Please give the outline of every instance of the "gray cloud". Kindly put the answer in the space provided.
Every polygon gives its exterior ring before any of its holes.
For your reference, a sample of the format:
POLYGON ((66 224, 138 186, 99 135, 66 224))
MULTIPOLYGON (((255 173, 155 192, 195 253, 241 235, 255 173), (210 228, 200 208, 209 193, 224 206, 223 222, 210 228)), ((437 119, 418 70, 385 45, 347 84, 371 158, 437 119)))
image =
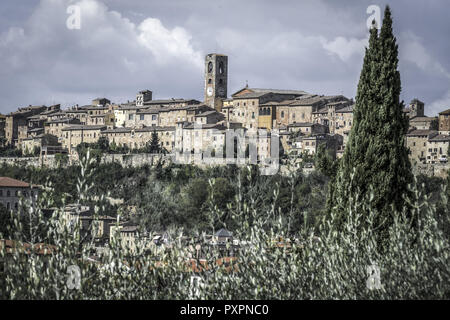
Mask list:
MULTIPOLYGON (((64 105, 86 103, 98 96, 106 96, 116 102, 131 100, 137 91, 148 88, 154 91, 154 96, 160 98, 181 97, 203 99, 203 58, 206 53, 217 52, 229 55, 229 93, 233 92, 244 86, 247 79, 251 86, 276 88, 299 89, 322 94, 344 94, 350 97, 355 95, 365 46, 367 42, 366 9, 371 3, 384 7, 386 1, 276 1, 190 1, 174 0, 170 1, 66 0, 41 0, 26 8, 13 0, 2 2, 0 32, 0 69, 2 102, 0 111, 4 113, 24 105, 60 102, 64 105), (79 4, 82 9, 82 26, 80 30, 66 29, 67 9, 68 4, 79 4)), ((403 93, 402 98, 406 101, 416 97, 426 102, 429 116, 450 107, 450 63, 448 59, 450 25, 446 0, 426 2, 400 0, 393 3, 394 26, 400 47, 400 70, 402 75, 403 93)))

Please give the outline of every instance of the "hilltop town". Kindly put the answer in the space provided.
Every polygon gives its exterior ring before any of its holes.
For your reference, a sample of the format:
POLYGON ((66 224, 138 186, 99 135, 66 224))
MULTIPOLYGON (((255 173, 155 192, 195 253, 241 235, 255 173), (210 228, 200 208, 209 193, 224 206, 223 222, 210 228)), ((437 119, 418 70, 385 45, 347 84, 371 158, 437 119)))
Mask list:
MULTIPOLYGON (((205 59, 204 102, 193 99, 176 99, 152 100, 152 91, 146 90, 138 92, 134 101, 116 104, 105 98, 94 99, 90 105, 74 106, 62 110, 60 105, 23 107, 0 118, 0 133, 3 156, 33 156, 46 157, 61 153, 77 158, 77 146, 83 143, 96 143, 100 140, 107 141, 110 151, 164 153, 173 155, 177 152, 194 153, 209 149, 213 156, 224 150, 226 130, 242 129, 247 137, 265 128, 268 134, 255 140, 258 160, 271 157, 270 135, 273 131, 279 136, 280 146, 284 154, 300 158, 305 154, 314 155, 322 143, 332 155, 338 158, 342 156, 352 126, 354 101, 342 95, 322 95, 296 90, 262 89, 247 86, 228 96, 228 56, 219 54, 208 54, 205 59), (146 148, 157 134, 157 151, 146 148)), ((434 174, 433 167, 438 164, 446 166, 450 137, 450 109, 441 111, 438 118, 425 116, 425 104, 418 99, 413 99, 404 111, 409 118, 410 128, 406 139, 410 152, 411 162, 417 166, 424 165, 434 174)), ((248 147, 248 138, 242 145, 243 151, 248 147)), ((445 175, 446 169, 438 171, 445 175)))

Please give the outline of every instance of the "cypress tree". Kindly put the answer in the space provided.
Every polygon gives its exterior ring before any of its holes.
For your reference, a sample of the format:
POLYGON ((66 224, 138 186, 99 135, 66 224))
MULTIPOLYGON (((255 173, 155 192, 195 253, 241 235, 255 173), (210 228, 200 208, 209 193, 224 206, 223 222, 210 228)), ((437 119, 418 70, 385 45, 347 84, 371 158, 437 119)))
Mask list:
POLYGON ((149 148, 151 153, 159 153, 160 149, 159 140, 158 136, 155 130, 153 130, 151 137, 150 145, 149 148))
POLYGON ((329 211, 333 210, 344 219, 350 205, 349 198, 369 199, 372 194, 371 209, 378 213, 375 223, 384 231, 392 221, 394 210, 401 211, 408 207, 403 197, 408 195, 408 184, 413 181, 408 154, 408 150, 405 145, 405 137, 408 127, 408 121, 403 112, 404 104, 400 101, 401 83, 398 68, 398 47, 392 31, 392 21, 390 9, 387 5, 379 37, 375 25, 370 31, 369 46, 366 50, 358 87, 353 117, 353 125, 336 178, 335 185, 331 187, 327 203, 329 211))

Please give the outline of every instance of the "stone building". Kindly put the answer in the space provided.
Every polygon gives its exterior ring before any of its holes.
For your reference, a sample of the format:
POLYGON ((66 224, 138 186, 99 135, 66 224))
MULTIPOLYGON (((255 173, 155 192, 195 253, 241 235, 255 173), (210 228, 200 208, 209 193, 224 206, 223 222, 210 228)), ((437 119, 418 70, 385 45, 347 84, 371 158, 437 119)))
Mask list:
POLYGON ((92 106, 100 107, 104 107, 108 104, 112 103, 111 102, 109 99, 105 98, 97 98, 92 100, 92 106))
POLYGON ((424 103, 416 98, 410 102, 409 106, 404 109, 405 114, 410 118, 419 117, 423 117, 425 116, 424 111, 424 103))
POLYGON ((412 164, 421 163, 425 163, 427 158, 428 146, 428 140, 438 135, 438 132, 434 130, 413 130, 408 132, 406 136, 406 145, 410 151, 409 157, 412 164))
POLYGON ((293 123, 288 125, 287 127, 287 131, 291 133, 298 132, 308 135, 311 134, 323 134, 328 133, 328 126, 322 124, 316 123, 304 122, 300 122, 298 123, 293 123))
POLYGON ((450 109, 449 109, 439 113, 438 120, 439 118, 439 133, 442 134, 450 134, 450 109))
POLYGON ((59 140, 57 136, 49 134, 42 134, 30 137, 29 137, 22 140, 20 146, 23 154, 28 154, 32 153, 34 154, 37 150, 41 151, 44 147, 57 147, 61 146, 61 143, 57 140, 59 140))
POLYGON ((140 233, 139 226, 130 222, 126 222, 118 225, 115 223, 111 223, 109 226, 110 230, 109 234, 111 243, 116 236, 120 243, 121 247, 128 250, 132 253, 136 252, 137 246, 139 241, 141 240, 145 241, 144 233, 140 233))
POLYGON ((66 118, 64 117, 71 118, 75 118, 79 120, 81 125, 86 125, 87 123, 88 114, 88 110, 84 109, 77 109, 79 108, 78 106, 73 109, 65 110, 63 114, 61 115, 56 115, 56 117, 61 117, 66 118))
POLYGON ((136 111, 135 126, 139 127, 143 127, 145 126, 149 127, 154 126, 158 126, 159 124, 159 113, 161 108, 160 106, 157 106, 149 108, 142 110, 136 111))
POLYGON ((8 177, 0 177, 0 203, 8 210, 17 210, 19 207, 19 202, 21 196, 27 199, 31 199, 34 204, 39 194, 39 189, 35 186, 25 182, 8 177))
POLYGON ((205 74, 204 79, 205 83, 204 88, 204 103, 208 105, 212 108, 220 112, 222 110, 223 100, 227 98, 228 64, 228 58, 226 55, 218 54, 208 54, 205 58, 205 74))
POLYGON ((233 101, 233 110, 229 117, 229 121, 242 123, 244 128, 255 130, 259 128, 265 128, 269 130, 273 128, 273 121, 277 119, 276 114, 275 102, 287 101, 306 94, 304 91, 290 90, 262 89, 245 87, 232 95, 233 101))
POLYGON ((39 114, 48 109, 46 106, 29 106, 24 108, 19 108, 17 111, 9 113, 6 117, 5 126, 5 137, 8 144, 14 146, 18 144, 19 140, 19 131, 21 132, 20 137, 23 138, 27 138, 28 123, 27 118, 33 115, 39 114))
POLYGON ((195 122, 201 124, 210 124, 217 123, 224 120, 225 118, 223 114, 214 110, 210 110, 195 115, 195 122))
POLYGON ((140 91, 136 96, 136 106, 139 107, 143 107, 145 103, 152 100, 152 91, 148 90, 142 90, 144 91, 140 91))
POLYGON ((169 127, 151 126, 153 127, 133 128, 120 128, 108 129, 101 132, 101 135, 105 137, 109 142, 110 145, 113 144, 121 147, 126 146, 131 149, 139 149, 144 147, 151 141, 153 132, 157 133, 160 146, 168 152, 171 152, 175 144, 175 127, 169 127))
POLYGON ((425 116, 421 117, 417 116, 418 117, 410 118, 409 121, 409 125, 410 129, 423 130, 438 130, 438 118, 436 117, 429 117, 425 116))
POLYGON ((296 138, 295 138, 292 150, 296 150, 297 154, 306 153, 310 155, 315 155, 318 149, 321 144, 325 144, 327 150, 329 150, 334 157, 337 153, 338 146, 342 144, 341 137, 340 135, 320 134, 315 134, 313 135, 302 135, 296 138))
MULTIPOLYGON (((6 116, 1 114, 0 115, 0 139, 3 138, 5 138, 5 130, 6 116)), ((0 146, 4 145, 3 144, 3 142, 1 139, 0 141, 0 146)))
POLYGON ((75 227, 78 226, 79 232, 74 234, 75 238, 82 240, 86 242, 91 241, 96 245, 104 245, 110 240, 110 225, 114 223, 117 219, 115 217, 104 215, 95 215, 92 209, 88 206, 77 204, 69 204, 64 208, 63 217, 69 229, 76 230, 75 227))
POLYGON ((51 120, 46 122, 44 128, 44 133, 47 134, 53 135, 57 137, 62 141, 62 129, 65 127, 70 125, 81 124, 79 119, 75 118, 57 118, 59 119, 51 120))
POLYGON ((440 163, 444 163, 448 162, 448 151, 450 143, 450 135, 439 134, 434 136, 427 141, 427 147, 426 162, 431 164, 440 163))
POLYGON ((84 125, 73 125, 62 128, 63 143, 63 147, 67 149, 70 155, 76 151, 76 147, 83 142, 88 143, 93 143, 97 142, 101 135, 101 132, 106 129, 106 126, 100 125, 90 125, 92 126, 84 125))
POLYGON ((222 124, 215 123, 209 124, 195 125, 194 123, 180 122, 177 125, 175 135, 175 144, 177 151, 187 153, 200 153, 209 150, 213 155, 217 153, 223 152, 223 148, 225 143, 225 131, 227 128, 222 124))
POLYGON ((176 126, 177 123, 186 121, 189 122, 195 122, 195 116, 199 114, 207 111, 211 111, 211 107, 207 105, 188 105, 181 107, 177 107, 161 108, 159 112, 159 119, 158 117, 159 126, 176 126))
POLYGON ((232 112, 233 106, 233 100, 232 98, 222 99, 222 109, 221 111, 224 116, 226 121, 231 121, 230 118, 232 112))

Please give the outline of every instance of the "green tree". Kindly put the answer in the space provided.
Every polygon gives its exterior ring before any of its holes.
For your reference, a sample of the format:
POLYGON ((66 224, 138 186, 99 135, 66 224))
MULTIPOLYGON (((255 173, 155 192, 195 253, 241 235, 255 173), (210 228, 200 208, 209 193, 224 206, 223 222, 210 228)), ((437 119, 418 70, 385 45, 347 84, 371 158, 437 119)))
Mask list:
POLYGON ((408 150, 405 145, 405 137, 408 127, 408 121, 403 112, 404 104, 399 100, 401 89, 400 74, 398 70, 398 48, 392 29, 391 11, 387 5, 379 37, 376 27, 370 29, 369 47, 366 52, 358 86, 354 116, 353 125, 338 172, 336 186, 331 189, 328 202, 329 208, 339 214, 345 214, 352 205, 349 201, 350 196, 362 198, 372 195, 371 207, 379 213, 376 218, 375 225, 380 230, 386 230, 393 220, 392 211, 402 212, 408 206, 403 197, 410 195, 408 191, 408 185, 413 179, 410 163, 408 157, 408 150))
POLYGON ((336 174, 338 169, 338 161, 335 159, 333 157, 330 153, 326 148, 326 143, 321 143, 318 148, 317 152, 315 156, 315 166, 317 170, 321 173, 331 178, 335 177, 336 174))
POLYGON ((152 134, 149 147, 149 152, 152 153, 158 153, 161 151, 161 147, 160 147, 158 135, 157 134, 155 129, 152 133, 152 134))

